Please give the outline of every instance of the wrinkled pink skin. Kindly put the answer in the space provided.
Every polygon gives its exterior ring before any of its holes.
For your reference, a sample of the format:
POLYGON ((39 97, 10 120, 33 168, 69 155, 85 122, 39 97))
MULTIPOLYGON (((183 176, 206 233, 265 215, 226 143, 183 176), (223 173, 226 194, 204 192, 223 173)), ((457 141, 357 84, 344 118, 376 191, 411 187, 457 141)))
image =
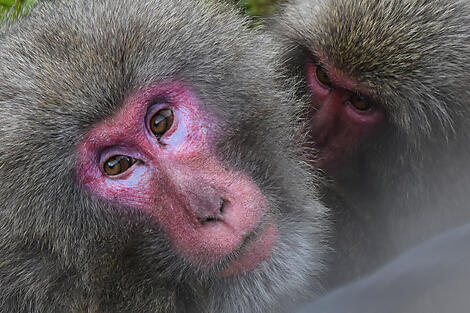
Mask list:
POLYGON ((316 64, 309 58, 306 64, 306 77, 308 86, 311 92, 311 99, 312 105, 309 115, 311 122, 310 136, 319 152, 311 161, 314 165, 331 173, 341 170, 341 166, 345 159, 349 157, 362 140, 366 140, 383 121, 385 116, 383 109, 377 106, 365 111, 358 110, 351 104, 351 98, 357 91, 366 97, 369 95, 369 91, 324 62, 320 62, 327 73, 332 83, 332 87, 324 86, 316 77, 316 64))
POLYGON ((118 113, 96 125, 86 136, 78 148, 77 174, 82 184, 91 192, 105 199, 126 206, 135 207, 151 214, 169 236, 176 250, 193 263, 209 268, 237 252, 241 255, 225 268, 223 277, 251 271, 263 260, 269 257, 277 237, 277 230, 273 223, 265 223, 259 235, 244 246, 244 241, 260 224, 268 209, 267 201, 259 188, 252 179, 240 172, 226 167, 217 158, 212 141, 217 129, 217 118, 209 113, 191 90, 179 81, 154 85, 129 97, 118 113), (172 108, 174 115, 173 126, 158 140, 149 129, 148 122, 154 114, 162 108, 172 108), (121 175, 110 177, 103 172, 103 163, 112 155, 128 155, 139 161, 121 175))

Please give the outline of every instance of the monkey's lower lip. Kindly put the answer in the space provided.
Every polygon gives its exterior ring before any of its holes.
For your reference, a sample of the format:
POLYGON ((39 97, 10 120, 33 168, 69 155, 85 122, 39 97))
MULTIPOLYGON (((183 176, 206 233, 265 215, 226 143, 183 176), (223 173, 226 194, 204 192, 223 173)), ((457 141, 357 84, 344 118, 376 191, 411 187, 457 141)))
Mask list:
POLYGON ((237 257, 228 264, 226 268, 221 271, 221 277, 231 277, 236 275, 248 273, 252 271, 264 260, 270 257, 272 249, 275 245, 279 235, 277 228, 272 220, 266 223, 255 237, 247 237, 247 242, 243 244, 237 257))

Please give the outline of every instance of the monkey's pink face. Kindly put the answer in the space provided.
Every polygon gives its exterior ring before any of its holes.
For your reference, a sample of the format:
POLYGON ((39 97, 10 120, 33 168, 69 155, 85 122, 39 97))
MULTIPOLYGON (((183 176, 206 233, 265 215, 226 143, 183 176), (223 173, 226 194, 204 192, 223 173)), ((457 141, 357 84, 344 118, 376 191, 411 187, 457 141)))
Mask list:
POLYGON ((373 101, 368 95, 368 90, 342 74, 334 68, 324 63, 317 62, 309 58, 306 65, 306 77, 311 96, 312 105, 309 110, 310 126, 310 137, 319 153, 312 158, 314 165, 331 173, 341 169, 342 163, 353 154, 358 145, 369 137, 383 121, 385 116, 384 112, 379 106, 375 105, 373 101))
POLYGON ((211 267, 235 255, 240 255, 220 274, 225 276, 251 271, 263 260, 269 257, 277 238, 277 229, 271 221, 264 218, 269 208, 263 193, 250 177, 225 165, 218 159, 213 142, 218 127, 217 118, 209 113, 190 90, 182 82, 154 85, 130 97, 118 113, 95 126, 86 136, 78 148, 77 175, 84 186, 94 194, 125 207, 134 207, 149 213, 166 233, 177 251, 194 264, 205 267, 211 267))

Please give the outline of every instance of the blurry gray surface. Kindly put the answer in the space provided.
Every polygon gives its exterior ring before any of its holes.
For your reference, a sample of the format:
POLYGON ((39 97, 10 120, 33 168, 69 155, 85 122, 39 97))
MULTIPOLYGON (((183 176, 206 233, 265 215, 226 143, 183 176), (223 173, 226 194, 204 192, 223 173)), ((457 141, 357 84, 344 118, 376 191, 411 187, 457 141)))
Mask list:
POLYGON ((421 313, 470 313, 470 223, 436 237, 405 253, 375 273, 361 280, 336 290, 304 308, 299 313, 421 313))

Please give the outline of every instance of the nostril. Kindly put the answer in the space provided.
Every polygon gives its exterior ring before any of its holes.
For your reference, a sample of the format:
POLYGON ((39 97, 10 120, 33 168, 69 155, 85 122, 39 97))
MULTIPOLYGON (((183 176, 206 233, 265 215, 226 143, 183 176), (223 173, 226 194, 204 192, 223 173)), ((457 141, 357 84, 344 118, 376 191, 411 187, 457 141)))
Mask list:
MULTIPOLYGON (((213 211, 213 214, 207 213, 209 214, 205 214, 202 216, 198 217, 198 221, 203 225, 207 223, 220 221, 222 219, 222 215, 224 214, 227 200, 223 199, 220 199, 220 203, 216 210, 213 211)), ((210 212, 207 210, 199 210, 201 211, 210 212)))
POLYGON ((213 222, 216 222, 220 219, 217 217, 209 216, 211 217, 199 218, 198 219, 198 220, 202 225, 213 222))
POLYGON ((221 199, 221 203, 219 209, 219 214, 222 215, 224 214, 225 209, 226 201, 225 199, 221 199))

